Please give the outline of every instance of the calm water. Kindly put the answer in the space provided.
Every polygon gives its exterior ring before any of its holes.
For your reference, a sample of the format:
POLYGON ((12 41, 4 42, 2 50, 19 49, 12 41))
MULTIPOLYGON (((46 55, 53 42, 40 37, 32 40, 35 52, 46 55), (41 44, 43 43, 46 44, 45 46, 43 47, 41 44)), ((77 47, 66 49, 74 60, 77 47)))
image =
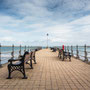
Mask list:
MULTIPOLYGON (((12 47, 6 47, 8 46, 4 47, 2 45, 1 50, 1 54, 2 52, 1 57, 1 64, 7 63, 8 59, 12 58, 11 57, 12 47)), ((18 58, 20 49, 20 47, 14 47, 14 58, 18 58)), ((26 51, 30 50, 28 51, 34 50, 38 47, 28 47, 30 48, 26 47, 26 51)), ((25 47, 21 47, 21 55, 25 54, 24 53, 25 47)))

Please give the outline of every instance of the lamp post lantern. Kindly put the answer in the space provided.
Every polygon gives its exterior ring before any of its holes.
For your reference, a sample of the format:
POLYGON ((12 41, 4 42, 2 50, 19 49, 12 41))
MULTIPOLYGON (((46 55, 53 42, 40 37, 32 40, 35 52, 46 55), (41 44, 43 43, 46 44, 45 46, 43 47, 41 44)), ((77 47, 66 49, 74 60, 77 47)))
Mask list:
POLYGON ((47 32, 47 49, 48 47, 48 38, 49 34, 47 32))

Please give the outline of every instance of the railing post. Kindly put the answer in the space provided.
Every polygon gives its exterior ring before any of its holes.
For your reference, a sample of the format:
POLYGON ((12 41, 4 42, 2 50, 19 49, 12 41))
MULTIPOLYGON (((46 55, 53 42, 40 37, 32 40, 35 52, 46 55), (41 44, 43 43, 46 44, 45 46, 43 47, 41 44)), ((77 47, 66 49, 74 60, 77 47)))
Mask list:
POLYGON ((31 46, 29 46, 29 50, 31 53, 31 46))
POLYGON ((69 53, 69 46, 67 46, 67 50, 69 53))
POLYGON ((14 45, 12 45, 12 50, 11 54, 12 58, 11 56, 12 60, 14 57, 14 45))
POLYGON ((65 50, 67 53, 67 47, 65 45, 65 50))
POLYGON ((76 57, 78 60, 79 56, 78 45, 76 47, 76 57))
POLYGON ((86 51, 87 46, 85 44, 84 48, 85 60, 86 61, 88 62, 87 53, 87 49, 86 51))
POLYGON ((26 52, 26 45, 25 48, 24 52, 26 52))
POLYGON ((73 46, 71 46, 71 54, 73 57, 73 46))
POLYGON ((70 48, 68 45, 68 53, 70 48))
POLYGON ((66 45, 65 47, 65 53, 66 51, 66 45))
POLYGON ((1 43, 0 46, 0 67, 2 67, 1 60, 1 43))
POLYGON ((29 51, 29 45, 28 47, 28 53, 29 51))
POLYGON ((21 46, 20 44, 20 49, 19 54, 21 57, 21 46))
POLYGON ((29 49, 31 53, 31 45, 29 48, 29 49))
POLYGON ((68 46, 66 46, 66 50, 68 53, 68 46))

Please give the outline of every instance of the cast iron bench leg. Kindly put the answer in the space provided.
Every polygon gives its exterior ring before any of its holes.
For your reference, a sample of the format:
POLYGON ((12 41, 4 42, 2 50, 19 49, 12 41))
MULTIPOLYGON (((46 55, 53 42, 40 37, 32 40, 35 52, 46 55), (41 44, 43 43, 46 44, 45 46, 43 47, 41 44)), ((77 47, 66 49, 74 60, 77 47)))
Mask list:
POLYGON ((71 61, 71 56, 69 54, 69 61, 71 61))
POLYGON ((26 77, 24 66, 23 68, 23 76, 25 76, 21 79, 27 79, 27 75, 26 77))
POLYGON ((34 64, 38 64, 36 62, 36 57, 34 55, 34 64))
POLYGON ((12 66, 8 65, 8 75, 7 79, 11 79, 11 67, 12 66))
POLYGON ((62 59, 63 57, 62 61, 64 61, 64 54, 63 56, 62 59))
POLYGON ((32 59, 30 59, 30 66, 32 70, 33 68, 32 63, 32 59))

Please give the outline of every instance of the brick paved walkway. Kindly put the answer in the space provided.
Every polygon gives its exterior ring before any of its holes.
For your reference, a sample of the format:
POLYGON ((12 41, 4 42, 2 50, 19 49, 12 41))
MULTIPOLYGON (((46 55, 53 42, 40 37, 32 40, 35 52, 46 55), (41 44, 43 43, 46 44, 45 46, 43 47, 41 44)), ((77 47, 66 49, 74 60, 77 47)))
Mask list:
POLYGON ((71 62, 70 63, 67 59, 67 61, 62 61, 57 57, 57 53, 55 52, 51 52, 51 51, 47 49, 45 49, 38 51, 36 54, 36 56, 37 64, 34 65, 34 69, 29 69, 29 65, 26 65, 26 74, 28 77, 28 79, 24 80, 20 78, 22 78, 22 74, 19 72, 13 72, 12 75, 13 78, 9 80, 7 79, 6 78, 8 74, 7 68, 6 66, 8 65, 6 65, 2 68, 0 68, 0 90, 90 90, 90 65, 87 64, 79 60, 77 60, 73 58, 71 62))

